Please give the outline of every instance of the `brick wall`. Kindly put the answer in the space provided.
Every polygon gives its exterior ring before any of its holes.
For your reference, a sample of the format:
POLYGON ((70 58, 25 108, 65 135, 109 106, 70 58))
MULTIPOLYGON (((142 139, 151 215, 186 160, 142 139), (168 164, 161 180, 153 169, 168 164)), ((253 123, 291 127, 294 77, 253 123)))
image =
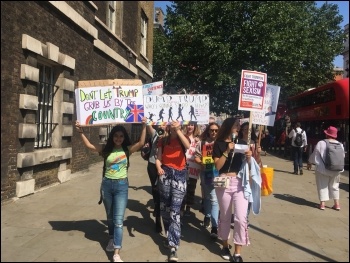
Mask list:
MULTIPOLYGON (((16 196, 16 182, 31 178, 35 178, 35 190, 58 182, 57 175, 61 161, 59 160, 24 168, 17 168, 17 157, 18 153, 34 152, 34 138, 18 139, 19 123, 34 124, 36 119, 36 110, 19 109, 19 98, 21 94, 36 96, 37 84, 30 80, 21 80, 21 64, 36 67, 39 61, 48 62, 39 55, 22 48, 22 35, 26 34, 44 44, 51 43, 59 48, 59 52, 67 55, 75 60, 75 69, 53 64, 60 70, 60 76, 74 81, 75 85, 82 80, 105 79, 141 79, 146 83, 152 82, 152 78, 140 69, 137 74, 129 70, 94 46, 94 38, 57 9, 49 1, 29 1, 25 2, 11 1, 1 1, 2 19, 1 28, 2 32, 1 55, 1 157, 1 202, 16 196)), ((136 57, 129 59, 127 49, 131 48, 135 54, 139 54, 139 31, 140 2, 124 1, 124 16, 121 42, 95 19, 96 15, 100 21, 105 22, 106 1, 93 2, 99 8, 97 9, 87 1, 65 1, 71 7, 98 31, 98 39, 114 50, 136 68, 136 57)), ((62 137, 61 144, 63 148, 72 147, 72 158, 67 160, 67 169, 71 169, 72 173, 82 170, 87 169, 89 165, 102 160, 99 155, 86 149, 82 144, 79 134, 73 128, 73 135, 62 137)), ((99 127, 92 127, 84 129, 91 143, 100 144, 99 127)), ((72 114, 63 114, 58 125, 74 125, 77 113, 72 114)), ((153 24, 153 1, 147 2, 143 1, 142 5, 150 18, 149 23, 153 24)), ((139 138, 139 125, 134 124, 128 127, 133 141, 139 138)), ((63 90, 63 102, 74 103, 74 93, 63 90)), ((147 60, 137 55, 137 59, 145 65, 152 61, 151 57, 147 60)), ((153 50, 153 39, 148 47, 153 50)))

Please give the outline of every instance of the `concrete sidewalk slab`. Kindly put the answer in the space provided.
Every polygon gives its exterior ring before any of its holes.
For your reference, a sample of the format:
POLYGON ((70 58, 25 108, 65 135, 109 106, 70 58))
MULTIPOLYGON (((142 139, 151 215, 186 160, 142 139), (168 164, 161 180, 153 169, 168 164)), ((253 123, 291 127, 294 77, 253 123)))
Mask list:
MULTIPOLYGON (((91 166, 88 170, 74 174, 74 179, 14 201, 3 203, 1 207, 1 262, 102 262, 113 261, 111 253, 105 251, 108 239, 104 209, 103 205, 98 205, 102 166, 102 162, 91 166)), ((323 211, 317 209, 318 199, 313 171, 305 170, 303 176, 291 174, 293 166, 291 161, 268 155, 262 157, 263 163, 274 168, 274 191, 271 196, 262 197, 262 209, 259 215, 249 214, 250 227, 249 232, 251 245, 242 248, 242 256, 245 262, 325 262, 332 261, 349 262, 349 178, 347 170, 341 177, 340 211, 331 210, 332 201, 327 202, 327 208, 323 211)), ((151 198, 151 189, 146 169, 147 163, 136 153, 130 157, 131 164, 129 172, 129 200, 124 223, 123 248, 120 255, 125 262, 166 262, 168 250, 161 245, 165 237, 154 232, 153 204, 151 198)), ((200 187, 198 181, 196 192, 196 203, 193 208, 191 216, 184 218, 180 248, 178 252, 180 262, 225 262, 220 256, 221 240, 212 241, 209 236, 210 231, 202 227, 203 214, 199 213, 200 203, 200 187)))

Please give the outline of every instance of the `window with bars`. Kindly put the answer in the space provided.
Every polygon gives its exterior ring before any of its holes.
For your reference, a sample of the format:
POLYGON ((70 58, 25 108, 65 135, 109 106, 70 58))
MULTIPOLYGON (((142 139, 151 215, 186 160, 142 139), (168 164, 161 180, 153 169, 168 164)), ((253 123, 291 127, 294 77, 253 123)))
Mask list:
POLYGON ((35 139, 35 148, 47 148, 51 147, 52 142, 53 122, 52 124, 53 108, 53 99, 55 86, 54 85, 54 81, 55 79, 53 69, 50 67, 42 64, 38 64, 39 72, 39 81, 37 89, 38 103, 38 109, 36 118, 37 130, 37 135, 35 139))
POLYGON ((142 55, 146 56, 147 54, 147 27, 148 23, 146 15, 143 12, 141 15, 141 44, 140 51, 142 55))
POLYGON ((116 25, 116 1, 107 1, 107 18, 106 20, 108 28, 114 33, 115 33, 116 25))

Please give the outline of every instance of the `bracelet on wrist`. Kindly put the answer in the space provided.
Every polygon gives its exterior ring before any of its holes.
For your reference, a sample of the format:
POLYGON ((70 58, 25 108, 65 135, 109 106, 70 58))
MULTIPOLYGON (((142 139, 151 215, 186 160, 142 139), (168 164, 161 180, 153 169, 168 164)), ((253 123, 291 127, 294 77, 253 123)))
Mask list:
POLYGON ((221 155, 224 156, 226 158, 228 158, 228 155, 224 153, 221 155))

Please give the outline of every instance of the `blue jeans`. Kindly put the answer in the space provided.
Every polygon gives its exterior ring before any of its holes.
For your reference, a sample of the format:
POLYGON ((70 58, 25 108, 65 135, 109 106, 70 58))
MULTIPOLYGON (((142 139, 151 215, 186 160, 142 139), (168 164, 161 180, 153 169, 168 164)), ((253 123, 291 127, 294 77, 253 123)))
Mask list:
POLYGON ((114 248, 119 250, 122 246, 124 216, 127 204, 128 198, 128 186, 129 186, 127 178, 121 179, 110 179, 103 177, 101 186, 103 201, 105 207, 107 218, 108 231, 110 238, 113 238, 114 242, 114 248))
POLYGON ((298 172, 298 167, 301 170, 303 166, 302 156, 303 154, 303 147, 298 147, 292 146, 292 153, 294 164, 294 172, 298 172))
POLYGON ((212 227, 218 227, 219 207, 217 198, 214 186, 206 181, 204 177, 205 175, 203 171, 201 174, 201 181, 203 193, 204 203, 204 213, 205 217, 210 217, 211 221, 212 227))

